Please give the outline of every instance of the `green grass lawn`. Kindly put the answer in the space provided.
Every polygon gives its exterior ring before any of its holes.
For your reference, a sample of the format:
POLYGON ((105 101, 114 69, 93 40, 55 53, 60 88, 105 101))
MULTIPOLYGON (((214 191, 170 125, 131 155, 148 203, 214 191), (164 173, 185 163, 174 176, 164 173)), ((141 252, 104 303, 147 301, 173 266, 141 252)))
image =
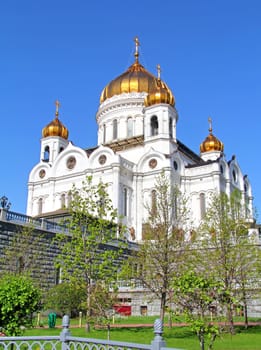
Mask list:
MULTIPOLYGON (((229 334, 222 334, 220 338, 217 339, 214 345, 214 350, 261 350, 261 326, 251 326, 247 331, 242 327, 236 326, 236 335, 232 336, 229 334)), ((163 336, 168 347, 172 347, 190 350, 195 350, 200 349, 196 336, 192 333, 188 327, 179 327, 175 326, 171 328, 165 326, 163 336)), ((150 344, 154 336, 153 331, 153 327, 137 327, 133 328, 112 328, 110 334, 110 339, 113 340, 139 343, 150 344)), ((77 320, 71 320, 71 334, 74 336, 102 339, 107 339, 107 331, 103 329, 92 329, 90 333, 86 333, 84 326, 81 328, 76 327, 80 321, 77 320)), ((57 319, 57 327, 53 329, 48 329, 47 320, 44 320, 44 328, 36 328, 26 331, 25 335, 56 335, 61 332, 61 328, 58 327, 61 325, 61 319, 57 319)), ((141 317, 120 318, 116 320, 117 324, 153 323, 156 317, 141 317)))

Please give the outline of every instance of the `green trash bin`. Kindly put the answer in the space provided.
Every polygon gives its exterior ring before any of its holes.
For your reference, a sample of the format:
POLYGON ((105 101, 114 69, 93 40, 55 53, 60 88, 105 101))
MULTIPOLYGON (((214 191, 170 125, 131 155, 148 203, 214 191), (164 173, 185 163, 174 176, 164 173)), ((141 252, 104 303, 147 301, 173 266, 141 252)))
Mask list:
POLYGON ((50 313, 48 316, 48 324, 49 328, 55 328, 56 322, 56 314, 54 313, 50 313))

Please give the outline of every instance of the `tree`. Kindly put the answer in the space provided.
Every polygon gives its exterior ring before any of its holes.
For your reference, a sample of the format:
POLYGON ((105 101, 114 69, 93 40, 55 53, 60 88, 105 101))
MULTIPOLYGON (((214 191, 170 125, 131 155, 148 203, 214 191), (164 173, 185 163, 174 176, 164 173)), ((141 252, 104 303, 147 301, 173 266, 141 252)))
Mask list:
POLYGON ((107 339, 110 340, 110 332, 111 324, 114 313, 114 306, 117 302, 117 289, 112 290, 107 288, 101 282, 97 282, 92 289, 91 299, 91 303, 93 319, 96 323, 103 326, 103 325, 107 327, 107 339))
POLYGON ((160 317, 163 322, 166 306, 173 292, 172 287, 172 282, 175 277, 179 275, 186 259, 186 253, 189 242, 188 238, 191 231, 191 226, 188 205, 188 200, 171 181, 163 171, 156 179, 155 186, 152 192, 152 200, 151 204, 144 204, 148 213, 148 220, 144 225, 143 236, 144 240, 137 251, 130 258, 126 267, 125 274, 142 283, 155 296, 160 299, 160 317))
POLYGON ((220 332, 220 327, 217 322, 213 323, 213 317, 210 319, 210 313, 211 309, 215 310, 218 304, 220 308, 220 294, 222 294, 222 284, 215 279, 209 276, 202 276, 194 271, 189 271, 178 277, 173 280, 173 289, 175 290, 174 299, 175 302, 185 315, 187 321, 190 325, 191 329, 196 333, 199 340, 201 350, 204 350, 207 345, 209 350, 213 349, 213 345, 216 338, 220 332))
POLYGON ((49 290, 45 298, 44 303, 45 309, 50 309, 55 310, 56 313, 63 315, 67 314, 71 316, 71 317, 75 317, 80 311, 85 310, 84 305, 87 296, 86 294, 86 290, 85 286, 78 284, 72 284, 68 282, 64 282, 55 286, 49 290))
POLYGON ((69 235, 63 234, 57 236, 60 243, 61 253, 58 257, 56 265, 62 269, 63 280, 68 281, 73 284, 80 284, 85 286, 87 298, 86 303, 87 324, 86 327, 89 332, 90 328, 90 320, 92 316, 91 296, 93 287, 97 281, 103 281, 103 285, 107 288, 116 281, 116 278, 119 267, 119 259, 122 253, 122 241, 116 239, 118 233, 117 212, 113 207, 107 192, 107 185, 100 182, 96 185, 92 184, 92 177, 88 177, 83 181, 81 189, 77 189, 74 185, 71 192, 72 198, 69 209, 70 217, 65 223, 69 231, 69 235))
POLYGON ((9 336, 14 336, 22 334, 22 326, 26 327, 32 325, 32 313, 38 311, 40 307, 41 296, 38 289, 34 287, 32 281, 28 277, 14 274, 5 274, 0 280, 0 328, 2 328, 5 334, 9 336))
POLYGON ((247 227, 245 226, 240 229, 246 234, 242 236, 240 240, 239 237, 235 243, 236 256, 237 254, 236 260, 238 263, 238 268, 237 273, 235 277, 236 285, 236 294, 240 304, 242 304, 243 309, 244 319, 245 328, 248 328, 248 300, 256 298, 260 295, 261 283, 260 279, 261 259, 261 252, 260 248, 257 244, 255 236, 248 236, 246 230, 247 232, 247 227))
POLYGON ((234 334, 233 309, 242 301, 244 305, 245 319, 247 323, 247 291, 254 290, 251 287, 251 281, 257 280, 258 249, 248 235, 250 218, 247 217, 247 212, 240 195, 238 191, 234 191, 230 197, 223 193, 219 195, 213 194, 210 204, 200 228, 198 244, 201 248, 200 253, 202 253, 198 262, 199 269, 204 270, 211 270, 212 274, 216 276, 217 280, 221 281, 223 286, 223 303, 225 301, 227 318, 230 325, 230 332, 234 334), (211 260, 208 259, 211 253, 211 260))

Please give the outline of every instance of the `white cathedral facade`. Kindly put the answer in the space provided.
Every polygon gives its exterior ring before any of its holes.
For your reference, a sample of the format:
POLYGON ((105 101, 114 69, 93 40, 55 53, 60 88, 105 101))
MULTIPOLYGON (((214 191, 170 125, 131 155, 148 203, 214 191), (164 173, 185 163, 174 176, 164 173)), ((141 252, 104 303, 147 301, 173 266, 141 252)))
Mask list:
POLYGON ((178 117, 173 93, 161 78, 159 66, 157 77, 150 73, 139 63, 139 43, 136 39, 134 63, 123 73, 110 82, 102 91, 96 117, 98 128, 97 147, 90 149, 83 149, 74 145, 68 138, 69 132, 59 119, 59 106, 58 101, 54 120, 43 128, 39 163, 34 166, 29 175, 27 210, 29 216, 53 215, 69 205, 72 184, 79 188, 86 176, 92 176, 94 184, 100 181, 108 184, 108 191, 113 203, 129 229, 129 239, 138 242, 142 240, 142 228, 147 216, 145 204, 152 200, 152 193, 155 186, 155 177, 164 171, 189 199, 194 222, 199 223, 206 209, 208 199, 213 192, 230 194, 235 188, 240 191, 251 216, 253 216, 251 186, 247 177, 243 174, 235 157, 228 161, 225 157, 223 143, 213 135, 211 121, 207 138, 200 144, 200 154, 194 153, 190 148, 179 141, 176 132, 178 117))

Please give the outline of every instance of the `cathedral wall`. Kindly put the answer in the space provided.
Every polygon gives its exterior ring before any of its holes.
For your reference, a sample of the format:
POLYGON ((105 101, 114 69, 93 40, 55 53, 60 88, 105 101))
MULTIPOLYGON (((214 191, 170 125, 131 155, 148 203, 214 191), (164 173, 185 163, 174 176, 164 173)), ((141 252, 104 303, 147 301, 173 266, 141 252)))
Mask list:
MULTIPOLYGON (((57 271, 54 265, 54 261, 59 253, 59 249, 57 245, 53 240, 55 236, 55 233, 38 230, 34 230, 32 234, 38 236, 37 246, 37 250, 34 255, 36 262, 37 267, 35 273, 33 273, 33 277, 39 286, 45 290, 49 289, 57 283, 57 271)), ((2 259, 4 249, 10 245, 14 238, 17 234, 22 228, 21 226, 10 223, 5 222, 1 222, 0 235, 0 256, 2 259)), ((6 271, 11 267, 7 266, 3 261, 1 268, 1 272, 6 271)))
POLYGON ((127 147, 121 150, 117 151, 117 153, 126 159, 134 164, 137 164, 140 158, 144 153, 144 147, 140 145, 135 145, 137 146, 127 148, 127 147))

